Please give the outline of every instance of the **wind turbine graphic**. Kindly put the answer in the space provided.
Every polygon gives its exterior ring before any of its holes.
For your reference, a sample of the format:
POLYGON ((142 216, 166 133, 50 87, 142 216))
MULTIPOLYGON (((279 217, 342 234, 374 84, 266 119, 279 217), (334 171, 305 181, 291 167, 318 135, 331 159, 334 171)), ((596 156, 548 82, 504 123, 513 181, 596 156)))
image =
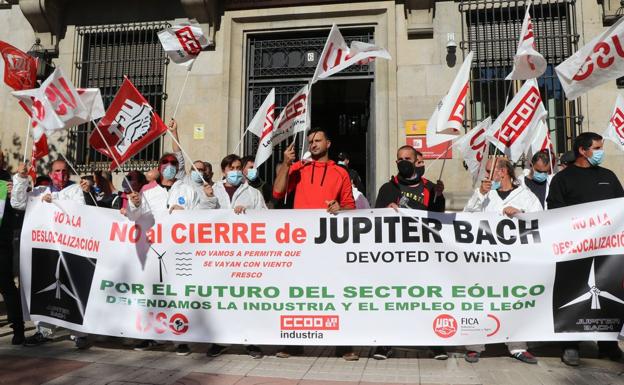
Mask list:
POLYGON ((57 262, 55 274, 55 280, 52 284, 41 290, 35 293, 38 294, 55 290, 55 298, 60 301, 61 297, 61 291, 64 292, 75 301, 77 305, 82 317, 84 317, 84 309, 81 301, 79 297, 75 294, 75 290, 71 276, 66 264, 62 251, 58 250, 59 256, 57 262), (62 263, 66 274, 70 282, 71 291, 67 286, 61 282, 60 277, 60 269, 62 263))
POLYGON ((601 309, 599 297, 602 297, 619 303, 624 304, 624 300, 621 299, 605 291, 601 291, 596 285, 595 278, 595 273, 594 264, 595 260, 593 260, 587 283, 589 287, 589 291, 559 308, 560 309, 591 299, 591 310, 597 310, 601 309))
POLYGON ((154 248, 150 246, 154 252, 158 257, 159 263, 159 273, 160 283, 164 282, 163 281, 163 268, 167 273, 166 267, 164 263, 163 258, 166 253, 166 251, 165 251, 161 254, 157 252, 154 248))

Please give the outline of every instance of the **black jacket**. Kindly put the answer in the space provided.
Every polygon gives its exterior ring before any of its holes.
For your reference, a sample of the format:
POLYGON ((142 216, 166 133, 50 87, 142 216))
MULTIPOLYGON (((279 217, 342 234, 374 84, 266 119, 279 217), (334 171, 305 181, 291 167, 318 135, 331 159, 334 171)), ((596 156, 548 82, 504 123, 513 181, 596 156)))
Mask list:
POLYGON ((421 178, 421 182, 414 186, 408 186, 399 183, 398 177, 393 176, 390 181, 382 185, 378 193, 375 208, 386 208, 390 203, 395 203, 400 207, 429 211, 440 212, 445 212, 445 199, 443 195, 435 199, 435 184, 425 178, 421 178))

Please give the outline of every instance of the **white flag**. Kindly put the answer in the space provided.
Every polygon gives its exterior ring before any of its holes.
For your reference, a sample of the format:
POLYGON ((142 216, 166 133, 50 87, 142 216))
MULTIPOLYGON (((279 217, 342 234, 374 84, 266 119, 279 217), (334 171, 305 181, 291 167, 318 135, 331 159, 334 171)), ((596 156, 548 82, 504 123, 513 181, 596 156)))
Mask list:
POLYGON ((513 162, 517 162, 522 155, 529 147, 533 139, 540 120, 544 119, 547 114, 547 112, 543 105, 536 79, 531 79, 526 81, 518 92, 492 125, 486 134, 489 141, 496 146, 513 162))
POLYGON ((428 122, 426 133, 427 146, 434 146, 456 138, 461 134, 463 126, 465 107, 465 101, 468 91, 470 70, 473 57, 473 52, 469 52, 463 64, 455 78, 447 95, 445 95, 437 106, 428 122))
POLYGON ((467 167, 473 178, 473 183, 477 179, 481 166, 483 158, 487 150, 488 146, 485 134, 492 122, 490 117, 487 117, 459 140, 457 148, 460 152, 467 167))
POLYGON ((193 20, 189 20, 173 26, 158 32, 158 37, 166 53, 173 62, 187 67, 187 70, 190 70, 195 60, 198 56, 203 48, 207 47, 209 43, 197 21, 193 20))
POLYGON ((295 94, 281 112, 277 119, 274 122, 272 131, 261 139, 256 157, 255 166, 256 167, 270 157, 273 151, 273 147, 277 145, 289 137, 294 135, 299 132, 305 132, 308 124, 307 103, 309 87, 306 84, 295 94), (261 150, 263 154, 267 157, 263 159, 260 156, 261 150))
POLYGON ((31 117, 34 123, 34 137, 36 142, 42 134, 46 131, 53 131, 66 129, 89 121, 89 114, 77 92, 70 80, 65 77, 61 69, 58 68, 42 83, 40 88, 21 91, 15 91, 11 93, 26 106, 27 112, 31 117))
POLYGON ((87 110, 89 115, 89 119, 93 120, 101 118, 105 115, 105 111, 102 98, 100 88, 85 88, 87 89, 78 88, 77 92, 83 104, 87 110))
POLYGON ((594 87, 624 75, 624 41, 624 18, 620 18, 616 23, 555 68, 557 74, 567 97, 573 99, 594 87))
POLYGON ((331 30, 319 60, 313 77, 310 84, 314 84, 319 79, 324 79, 345 69, 355 64, 364 64, 377 57, 389 60, 392 58, 387 50, 368 43, 353 41, 350 48, 349 48, 335 23, 331 30))
POLYGON ((547 63, 545 59, 536 49, 533 26, 529 10, 531 6, 530 2, 526 10, 516 54, 514 57, 514 66, 512 71, 506 78, 506 80, 525 80, 533 78, 538 78, 546 71, 547 63))
POLYGON ((619 149, 624 151, 624 98, 618 94, 612 115, 609 121, 609 124, 607 129, 603 135, 604 139, 608 139, 618 145, 619 149))
POLYGON ((257 168, 269 158, 272 154, 273 146, 269 140, 274 129, 275 109, 275 89, 273 88, 262 104, 250 123, 248 129, 249 131, 260 138, 255 160, 255 167, 257 168))
POLYGON ((536 128, 534 136, 526 153, 527 156, 531 156, 542 150, 549 150, 550 153, 553 153, 554 151, 550 137, 550 133, 547 125, 544 120, 540 120, 536 128))

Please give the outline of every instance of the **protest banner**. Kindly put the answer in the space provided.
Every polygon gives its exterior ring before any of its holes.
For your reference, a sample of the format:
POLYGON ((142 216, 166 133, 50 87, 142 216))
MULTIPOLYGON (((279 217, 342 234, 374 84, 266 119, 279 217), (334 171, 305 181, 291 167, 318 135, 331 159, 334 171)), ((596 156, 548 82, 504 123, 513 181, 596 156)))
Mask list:
POLYGON ((243 216, 227 210, 156 212, 153 216, 132 223, 115 211, 58 200, 51 205, 31 196, 26 213, 21 242, 21 281, 31 318, 87 333, 147 339, 225 343, 339 345, 455 345, 519 341, 576 340, 615 340, 622 327, 624 303, 624 199, 609 200, 508 218, 492 214, 458 213, 434 213, 412 210, 355 210, 332 215, 320 210, 250 210, 243 216))

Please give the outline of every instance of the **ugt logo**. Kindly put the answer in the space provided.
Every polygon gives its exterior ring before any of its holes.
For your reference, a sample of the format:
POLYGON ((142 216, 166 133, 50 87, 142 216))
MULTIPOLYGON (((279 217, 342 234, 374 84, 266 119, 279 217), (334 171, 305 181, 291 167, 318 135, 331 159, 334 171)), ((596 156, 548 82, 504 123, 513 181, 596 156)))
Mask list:
POLYGON ((433 324, 433 330, 439 337, 444 338, 449 338, 456 334, 457 330, 457 322, 454 317, 448 314, 442 314, 435 318, 433 324))
POLYGON ((200 43, 193 33, 190 26, 186 26, 175 31, 176 36, 182 47, 185 52, 190 55, 196 56, 200 53, 201 49, 201 45, 200 43))

